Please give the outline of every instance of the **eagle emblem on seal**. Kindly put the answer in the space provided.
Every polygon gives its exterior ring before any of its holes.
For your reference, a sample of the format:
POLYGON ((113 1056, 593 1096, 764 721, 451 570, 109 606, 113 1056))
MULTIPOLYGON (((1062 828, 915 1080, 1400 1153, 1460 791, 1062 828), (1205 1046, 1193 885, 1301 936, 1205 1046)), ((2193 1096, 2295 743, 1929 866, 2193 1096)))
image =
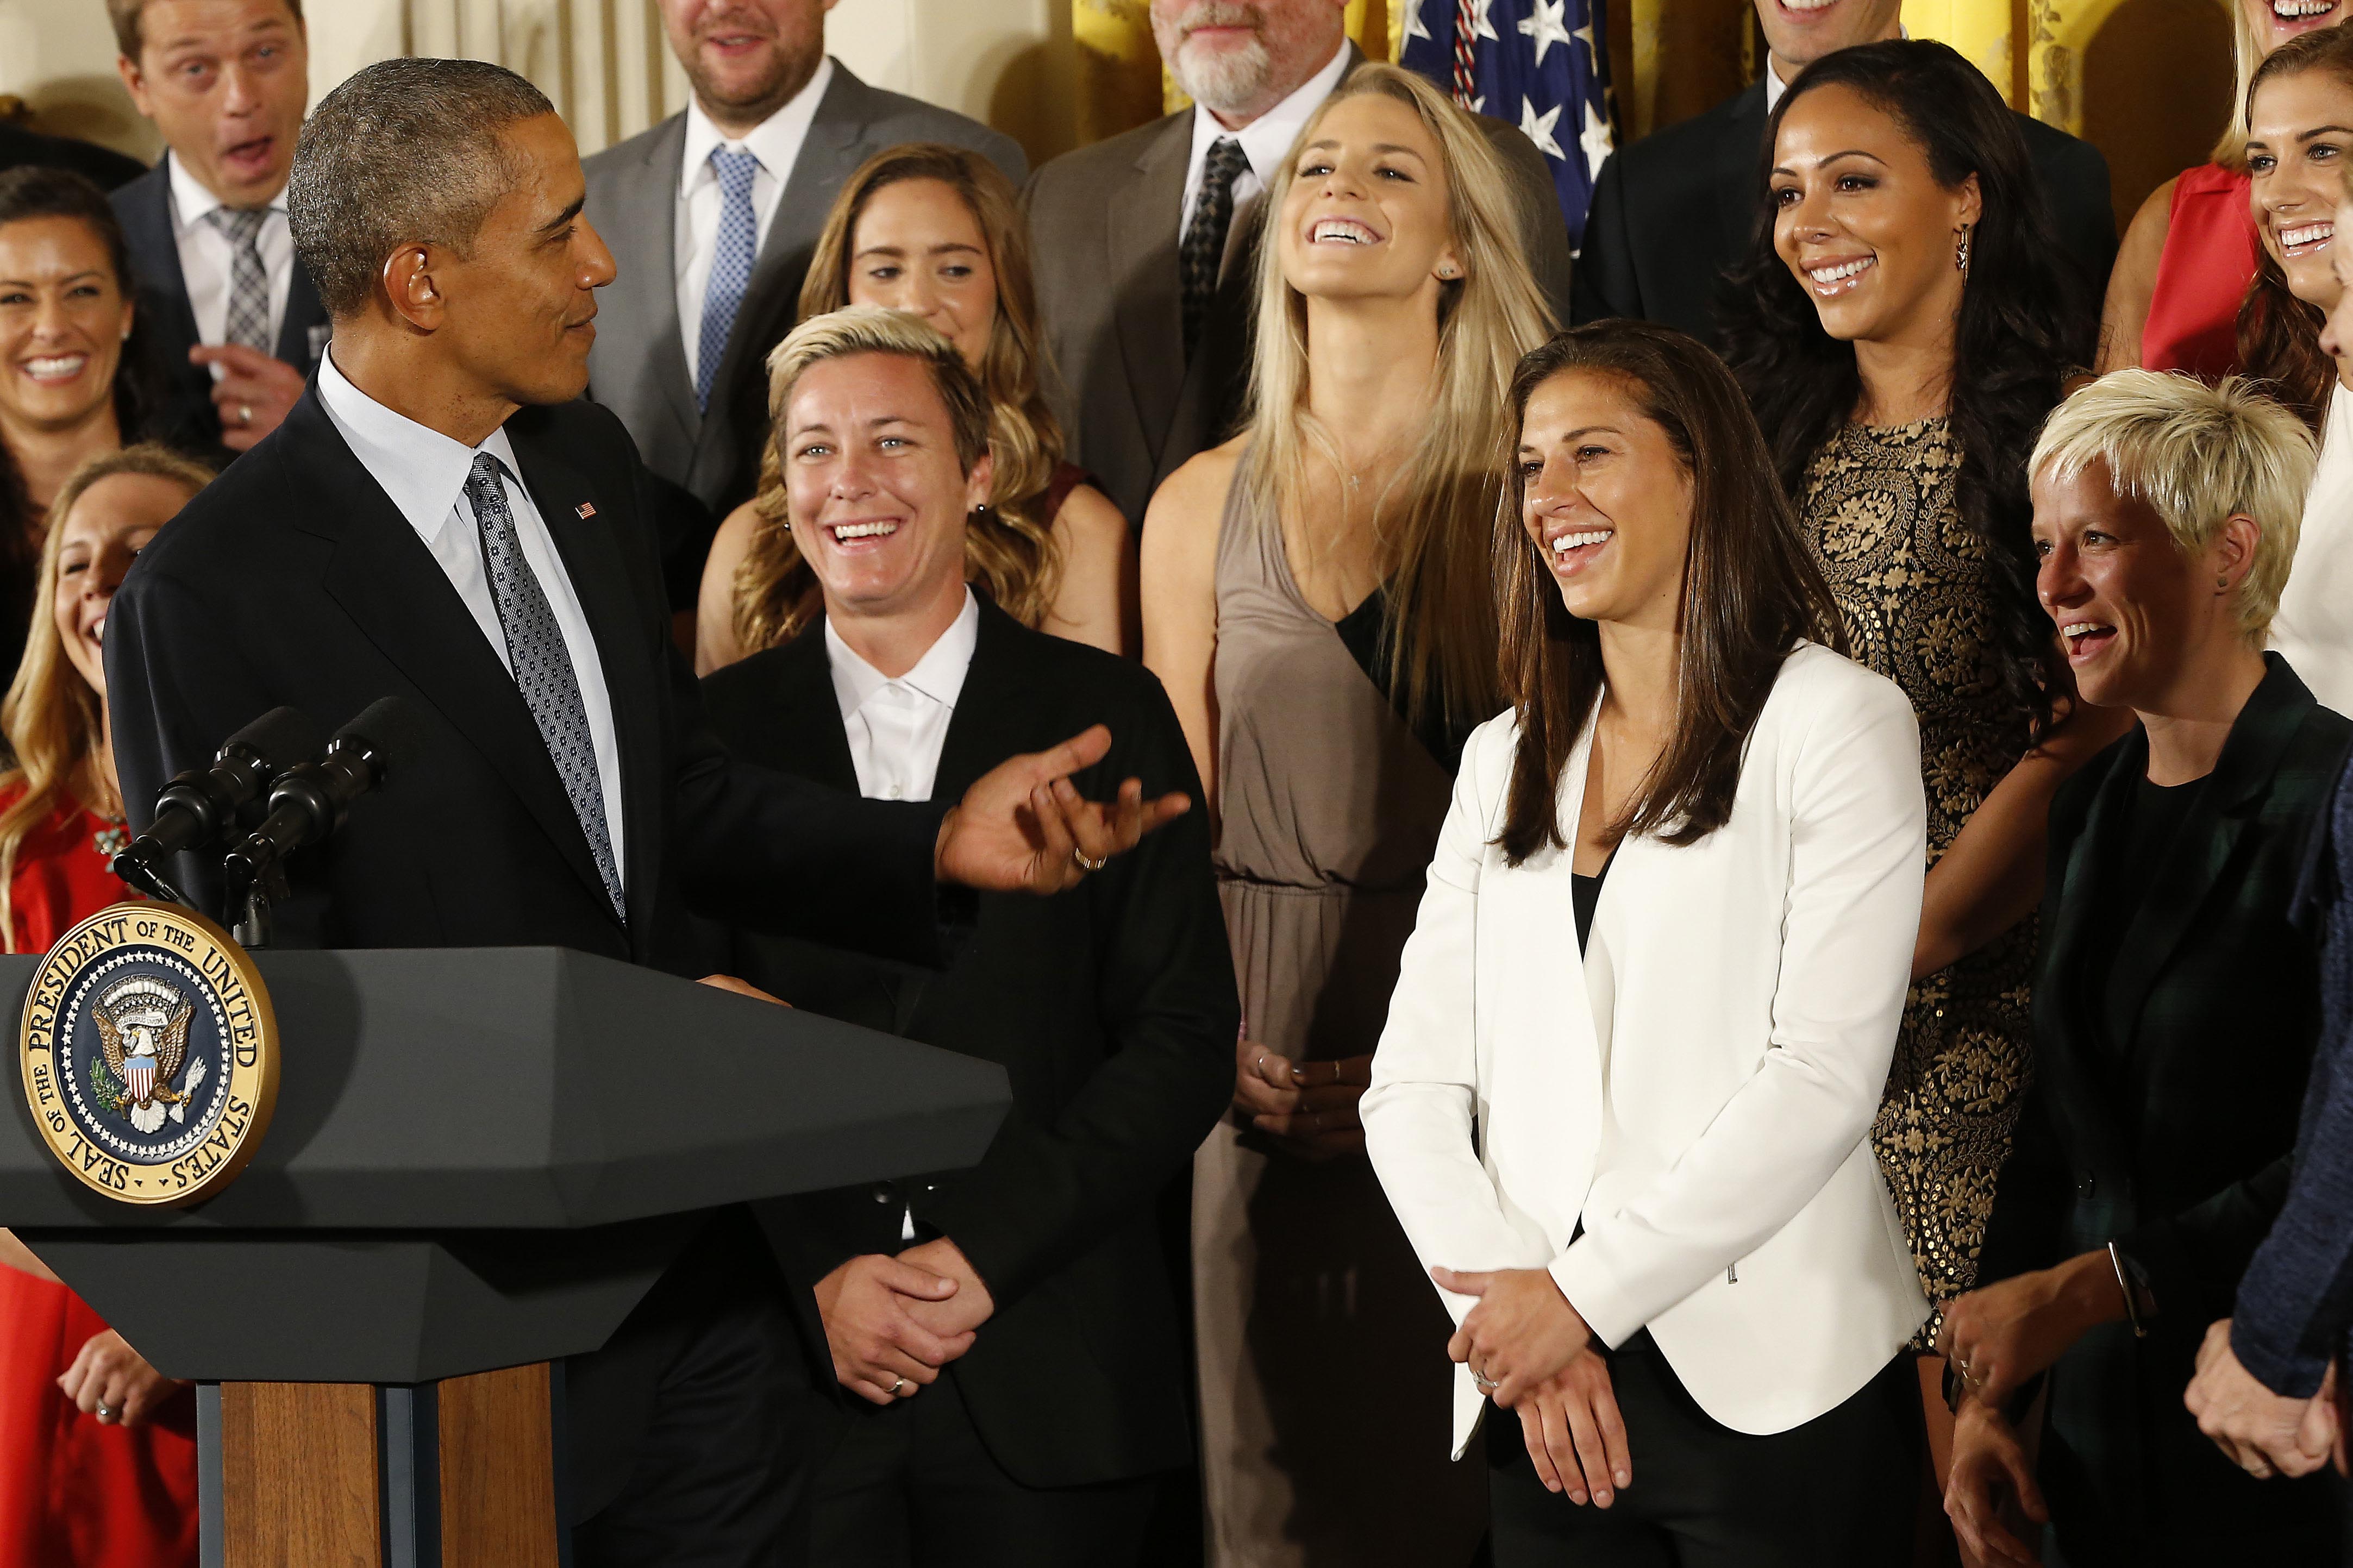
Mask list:
POLYGON ((123 980, 102 993, 91 1013, 108 1069, 124 1088, 118 1109, 142 1133, 153 1133, 165 1121, 185 1121, 186 1096, 170 1087, 185 1063, 189 1068, 185 1090, 192 1095, 206 1076, 204 1061, 188 1062, 187 1037, 195 1005, 175 988, 158 979, 142 975, 123 980))

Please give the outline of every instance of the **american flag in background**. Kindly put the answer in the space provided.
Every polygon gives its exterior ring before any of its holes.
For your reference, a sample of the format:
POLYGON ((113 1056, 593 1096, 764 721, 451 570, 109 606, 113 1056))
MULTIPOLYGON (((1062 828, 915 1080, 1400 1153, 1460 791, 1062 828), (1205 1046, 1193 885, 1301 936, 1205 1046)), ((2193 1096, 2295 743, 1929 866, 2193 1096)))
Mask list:
POLYGON ((1515 123, 1544 153, 1552 170, 1573 249, 1580 247, 1593 185, 1614 146, 1614 109, 1608 80, 1605 0, 1393 0, 1403 26, 1399 62, 1439 83, 1467 108, 1515 123))

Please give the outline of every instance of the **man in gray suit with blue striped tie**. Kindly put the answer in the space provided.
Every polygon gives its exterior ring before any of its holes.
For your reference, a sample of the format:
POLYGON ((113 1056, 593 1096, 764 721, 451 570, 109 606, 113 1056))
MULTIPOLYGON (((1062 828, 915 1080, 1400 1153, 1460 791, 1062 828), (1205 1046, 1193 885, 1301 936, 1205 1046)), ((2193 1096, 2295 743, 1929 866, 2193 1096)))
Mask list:
POLYGON ((754 493, 765 428, 765 355, 796 321, 798 292, 829 207, 849 174, 876 152, 902 142, 936 140, 981 151, 1018 184, 1028 173, 1025 153, 1011 139, 963 116, 866 85, 824 53, 824 18, 832 0, 659 0, 669 39, 694 89, 687 110, 586 162, 589 218, 613 248, 619 277, 604 297, 589 395, 619 416, 649 467, 721 516, 754 493))

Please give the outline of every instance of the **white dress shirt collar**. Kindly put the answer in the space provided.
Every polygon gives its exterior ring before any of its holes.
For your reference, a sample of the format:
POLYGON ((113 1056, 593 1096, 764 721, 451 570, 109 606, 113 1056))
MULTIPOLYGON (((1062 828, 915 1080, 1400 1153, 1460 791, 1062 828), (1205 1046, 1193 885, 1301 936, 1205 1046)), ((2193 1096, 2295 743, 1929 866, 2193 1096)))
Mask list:
MULTIPOLYGON (((165 157, 175 232, 185 234, 205 219, 214 210, 227 205, 192 174, 173 151, 166 150, 165 157)), ((289 212, 284 186, 267 205, 267 210, 282 216, 289 212)))
POLYGON ((763 168, 781 184, 787 181, 818 109, 833 79, 834 64, 827 56, 800 92, 739 140, 731 140, 712 122, 698 102, 691 99, 686 111, 685 143, 681 170, 680 195, 685 196, 699 180, 716 178, 708 163, 712 150, 723 145, 747 150, 758 159, 763 168))
MULTIPOLYGON (((959 696, 976 645, 979 615, 976 597, 967 584, 960 614, 911 669, 895 679, 933 701, 952 710, 959 696)), ((893 682, 848 645, 828 619, 825 623, 825 637, 832 680, 841 712, 846 719, 858 712, 875 693, 893 682)))
POLYGON ((339 370, 331 349, 321 360, 318 380, 320 397, 332 421, 358 459, 429 548, 462 501, 476 452, 488 452, 497 458, 519 487, 522 482, 519 465, 502 426, 476 447, 469 447, 385 406, 358 388, 339 370))
POLYGON ((1188 220, 1200 184, 1204 163, 1212 145, 1220 138, 1232 137, 1239 142, 1250 169, 1242 178, 1262 190, 1315 110, 1336 89, 1346 69, 1350 47, 1345 38, 1330 61, 1273 108, 1238 132, 1226 129, 1208 110, 1198 104, 1194 108, 1193 138, 1180 226, 1188 220))

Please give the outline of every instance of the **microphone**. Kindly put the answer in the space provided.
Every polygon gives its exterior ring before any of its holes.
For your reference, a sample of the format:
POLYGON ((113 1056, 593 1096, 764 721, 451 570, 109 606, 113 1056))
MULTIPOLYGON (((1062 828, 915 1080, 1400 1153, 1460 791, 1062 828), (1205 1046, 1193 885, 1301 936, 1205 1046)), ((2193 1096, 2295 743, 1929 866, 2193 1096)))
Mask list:
POLYGON ((414 721, 406 700, 394 695, 373 703, 337 731, 317 761, 303 763, 280 774, 269 788, 268 814, 261 825, 226 856, 222 868, 230 888, 251 889, 296 850, 326 838, 342 826, 352 803, 379 786, 386 774, 387 754, 383 741, 406 739, 414 721))
POLYGON ((169 882, 164 870, 174 855, 209 844, 234 827, 239 809, 260 795, 273 778, 297 759, 313 753, 320 745, 317 724, 292 707, 279 707, 248 724, 222 744, 212 767, 185 770, 172 779, 157 795, 152 826, 115 856, 111 864, 113 874, 148 896, 192 907, 191 901, 169 882))

